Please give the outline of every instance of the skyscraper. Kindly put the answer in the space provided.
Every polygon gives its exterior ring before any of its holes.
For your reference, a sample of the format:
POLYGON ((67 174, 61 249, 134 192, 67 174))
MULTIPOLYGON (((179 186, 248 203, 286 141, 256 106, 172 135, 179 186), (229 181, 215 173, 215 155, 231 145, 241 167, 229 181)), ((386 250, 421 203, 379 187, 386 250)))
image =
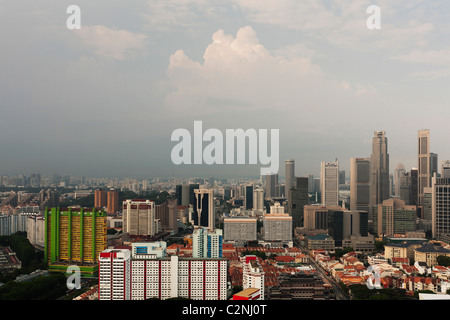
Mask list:
POLYGON ((432 238, 443 241, 450 241, 450 178, 438 178, 435 176, 433 176, 432 181, 432 215, 431 219, 432 223, 432 238))
POLYGON ((443 160, 441 163, 441 178, 450 178, 450 160, 443 160))
POLYGON ((214 204, 213 189, 194 189, 194 201, 193 223, 194 227, 202 227, 207 228, 210 230, 214 230, 215 224, 215 209, 214 204))
POLYGON ((400 196, 400 181, 402 177, 406 174, 406 171, 404 165, 401 163, 399 163, 396 168, 394 174, 394 193, 395 197, 399 198, 400 196))
POLYGON ((423 195, 423 188, 431 186, 431 175, 430 168, 431 170, 430 159, 430 131, 427 129, 418 131, 418 205, 422 207, 423 195))
POLYGON ((369 211, 370 180, 370 158, 350 158, 350 210, 358 210, 369 211))
POLYGON ((277 174, 269 174, 265 176, 265 199, 267 200, 271 200, 273 196, 274 198, 275 196, 275 189, 277 182, 277 174))
POLYGON ((295 163, 293 159, 288 159, 286 160, 285 161, 285 194, 287 198, 288 204, 290 205, 291 200, 289 190, 296 185, 295 184, 294 178, 295 180, 295 163))
POLYGON ((253 204, 254 200, 253 195, 254 185, 252 184, 250 184, 245 186, 245 207, 247 210, 251 210, 253 208, 253 204))
POLYGON ((389 180, 389 164, 388 143, 385 135, 385 131, 375 131, 372 141, 371 167, 370 178, 370 187, 369 210, 369 220, 373 220, 373 207, 383 202, 384 200, 389 198, 390 187, 389 180))
POLYGON ((263 210, 264 208, 264 190, 262 189, 254 189, 253 192, 253 209, 256 210, 263 210))
POLYGON ((337 206, 338 204, 339 180, 338 182, 339 176, 339 167, 338 160, 334 162, 321 162, 321 173, 320 177, 321 201, 322 205, 329 206, 337 206))
POLYGON ((304 206, 309 204, 308 183, 308 177, 297 177, 295 180, 296 182, 294 187, 289 190, 289 194, 290 196, 291 202, 288 202, 289 208, 289 212, 292 217, 293 228, 299 227, 303 227, 304 215, 304 206))

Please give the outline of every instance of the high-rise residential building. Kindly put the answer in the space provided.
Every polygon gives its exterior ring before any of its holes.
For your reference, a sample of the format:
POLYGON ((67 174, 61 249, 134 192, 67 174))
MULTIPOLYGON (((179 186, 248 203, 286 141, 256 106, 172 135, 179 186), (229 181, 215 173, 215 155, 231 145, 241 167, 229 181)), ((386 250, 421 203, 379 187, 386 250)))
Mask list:
POLYGON ((223 232, 221 229, 209 230, 205 228, 194 228, 193 235, 193 247, 192 256, 195 258, 222 258, 223 232))
POLYGON ((394 176, 394 193, 395 197, 399 198, 400 196, 400 181, 402 177, 406 174, 406 171, 404 165, 401 163, 399 163, 395 169, 394 176))
POLYGON ((337 206, 339 198, 338 193, 339 195, 339 185, 338 181, 339 173, 339 167, 338 160, 334 162, 321 162, 320 188, 321 190, 321 201, 322 205, 327 206, 337 206))
POLYGON ((108 214, 112 214, 118 212, 119 210, 119 191, 117 190, 109 190, 107 193, 107 212, 108 214))
POLYGON ((431 175, 430 168, 431 170, 430 157, 430 131, 427 129, 418 131, 418 205, 422 207, 423 192, 423 188, 431 186, 431 175))
POLYGON ((370 187, 369 210, 369 220, 373 220, 373 207, 383 202, 384 200, 389 198, 390 187, 389 182, 389 165, 388 142, 384 131, 375 131, 372 141, 372 146, 370 180, 370 187))
POLYGON ((244 290, 250 288, 255 288, 260 290, 260 296, 258 300, 264 300, 265 288, 265 273, 263 269, 256 256, 252 255, 248 255, 241 257, 241 261, 243 268, 243 280, 242 284, 244 290))
POLYGON ((91 276, 97 272, 98 268, 98 259, 99 253, 106 249, 106 213, 102 210, 83 208, 74 208, 62 209, 58 208, 45 209, 45 258, 49 265, 49 271, 62 272, 66 272, 68 266, 73 265, 77 265, 80 269, 82 275, 91 276))
POLYGON ((235 216, 230 217, 224 218, 224 240, 227 241, 243 242, 248 241, 253 241, 257 240, 257 217, 235 216))
POLYGON ((254 185, 252 184, 250 184, 245 186, 245 194, 244 192, 245 198, 245 208, 248 210, 254 209, 253 208, 254 197, 253 199, 254 191, 254 185))
POLYGON ((171 298, 185 298, 195 300, 227 300, 227 282, 228 266, 226 258, 184 258, 173 255, 169 257, 156 258, 151 254, 143 254, 133 255, 129 249, 108 249, 100 253, 99 262, 99 300, 143 300, 153 298, 164 300, 171 298))
POLYGON ((450 178, 450 160, 443 160, 441 163, 441 178, 450 178))
POLYGON ((399 234, 405 234, 416 230, 416 217, 417 219, 416 207, 412 205, 406 205, 404 201, 396 198, 390 198, 375 206, 374 211, 374 233, 380 235, 393 236, 399 234))
POLYGON ((432 238, 443 241, 450 241, 450 178, 437 178, 435 175, 432 179, 432 218, 431 222, 432 228, 432 238))
POLYGON ((369 211, 370 182, 370 158, 350 158, 350 210, 358 210, 369 211))
POLYGON ((132 235, 142 235, 151 236, 155 235, 157 230, 155 221, 156 217, 155 208, 155 203, 150 200, 141 200, 137 199, 133 200, 129 199, 123 202, 123 232, 132 235))
POLYGON ((289 212, 292 217, 293 228, 299 227, 303 227, 304 219, 304 206, 309 204, 308 181, 308 177, 297 177, 295 180, 295 185, 289 191, 291 202, 288 202, 289 212))
POLYGON ((260 211, 264 210, 264 190, 259 188, 255 188, 253 191, 253 210, 257 210, 260 211))
POLYGON ((214 189, 205 189, 194 189, 194 200, 193 213, 192 218, 194 227, 200 227, 207 228, 211 230, 215 229, 215 209, 213 193, 214 189))
POLYGON ((106 190, 98 189, 100 190, 95 190, 94 197, 94 207, 99 208, 103 208, 107 206, 107 192, 106 190))

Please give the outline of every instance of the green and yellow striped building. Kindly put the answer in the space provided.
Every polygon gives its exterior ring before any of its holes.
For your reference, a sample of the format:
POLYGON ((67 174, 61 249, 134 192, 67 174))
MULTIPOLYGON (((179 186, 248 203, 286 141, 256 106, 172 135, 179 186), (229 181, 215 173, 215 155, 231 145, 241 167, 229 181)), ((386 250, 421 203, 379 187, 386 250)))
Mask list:
POLYGON ((58 207, 45 210, 45 257, 48 262, 50 272, 66 272, 69 265, 75 265, 80 268, 82 276, 89 276, 96 275, 98 271, 98 260, 99 254, 107 248, 106 215, 105 211, 92 208, 75 208, 61 209, 58 207))

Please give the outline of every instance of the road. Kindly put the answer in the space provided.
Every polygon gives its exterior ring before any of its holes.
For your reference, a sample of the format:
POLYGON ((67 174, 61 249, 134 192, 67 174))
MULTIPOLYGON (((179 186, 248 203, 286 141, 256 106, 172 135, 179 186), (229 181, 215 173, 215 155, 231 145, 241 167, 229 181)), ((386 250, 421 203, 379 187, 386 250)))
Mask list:
POLYGON ((315 267, 315 268, 322 276, 322 277, 330 283, 332 287, 337 300, 349 300, 348 296, 344 293, 340 287, 332 277, 327 275, 325 270, 310 256, 309 251, 303 248, 307 253, 310 259, 311 264, 315 267))

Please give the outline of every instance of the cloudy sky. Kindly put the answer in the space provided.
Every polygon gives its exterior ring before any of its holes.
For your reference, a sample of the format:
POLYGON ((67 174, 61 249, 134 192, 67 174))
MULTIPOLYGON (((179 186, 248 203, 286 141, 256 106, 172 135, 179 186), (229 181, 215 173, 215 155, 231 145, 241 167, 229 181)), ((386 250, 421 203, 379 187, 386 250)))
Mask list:
POLYGON ((178 128, 186 128, 192 133, 194 120, 202 120, 204 129, 278 129, 280 134, 280 175, 284 175, 284 159, 293 158, 296 162, 295 175, 312 174, 318 175, 321 161, 339 160, 341 169, 348 170, 350 157, 369 157, 374 130, 385 130, 388 138, 391 172, 400 161, 409 169, 416 165, 417 132, 424 127, 431 130, 431 151, 439 154, 439 161, 450 158, 450 22, 448 15, 450 4, 444 0, 335 0, 174 0, 128 1, 0 0, 0 151, 0 175, 29 174, 36 172, 93 176, 202 176, 207 177, 258 176, 261 165, 173 165, 170 152, 177 142, 171 142, 171 133, 178 128), (66 27, 67 6, 77 4, 81 10, 81 30, 71 30, 66 27), (369 30, 366 25, 369 5, 378 5, 381 11, 381 29, 369 30))

